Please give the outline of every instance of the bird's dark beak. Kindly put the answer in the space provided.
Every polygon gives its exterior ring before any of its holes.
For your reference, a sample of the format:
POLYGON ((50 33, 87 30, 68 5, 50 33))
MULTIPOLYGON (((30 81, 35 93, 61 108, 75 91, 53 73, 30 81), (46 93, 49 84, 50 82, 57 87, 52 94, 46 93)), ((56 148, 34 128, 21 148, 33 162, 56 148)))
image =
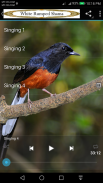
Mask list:
POLYGON ((80 56, 81 55, 77 53, 73 51, 68 54, 72 55, 76 55, 80 56))

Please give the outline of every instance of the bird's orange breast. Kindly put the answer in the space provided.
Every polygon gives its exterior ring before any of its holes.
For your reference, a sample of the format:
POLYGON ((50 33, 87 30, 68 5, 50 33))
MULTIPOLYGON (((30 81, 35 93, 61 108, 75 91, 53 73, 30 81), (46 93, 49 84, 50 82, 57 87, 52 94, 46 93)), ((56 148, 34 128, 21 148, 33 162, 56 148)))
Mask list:
POLYGON ((20 97, 22 97, 27 93, 27 89, 34 89, 34 88, 38 89, 42 89, 48 86, 52 83, 54 82, 58 75, 58 74, 48 72, 48 70, 46 69, 41 69, 43 68, 39 69, 32 74, 31 76, 24 80, 19 83, 21 84, 20 91, 20 97))

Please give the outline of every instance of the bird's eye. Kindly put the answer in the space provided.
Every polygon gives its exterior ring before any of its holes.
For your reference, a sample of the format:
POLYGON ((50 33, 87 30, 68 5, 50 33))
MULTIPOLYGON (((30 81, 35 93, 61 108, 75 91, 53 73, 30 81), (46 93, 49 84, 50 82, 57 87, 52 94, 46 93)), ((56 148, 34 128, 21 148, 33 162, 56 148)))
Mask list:
POLYGON ((63 45, 62 50, 65 50, 65 47, 63 45))

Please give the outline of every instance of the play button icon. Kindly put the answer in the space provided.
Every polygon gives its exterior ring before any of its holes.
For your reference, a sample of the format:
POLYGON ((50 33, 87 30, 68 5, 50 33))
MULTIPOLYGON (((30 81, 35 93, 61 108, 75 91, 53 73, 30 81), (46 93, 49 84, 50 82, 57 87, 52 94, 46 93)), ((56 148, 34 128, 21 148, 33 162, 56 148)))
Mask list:
POLYGON ((55 147, 49 146, 49 151, 53 150, 54 148, 55 147))

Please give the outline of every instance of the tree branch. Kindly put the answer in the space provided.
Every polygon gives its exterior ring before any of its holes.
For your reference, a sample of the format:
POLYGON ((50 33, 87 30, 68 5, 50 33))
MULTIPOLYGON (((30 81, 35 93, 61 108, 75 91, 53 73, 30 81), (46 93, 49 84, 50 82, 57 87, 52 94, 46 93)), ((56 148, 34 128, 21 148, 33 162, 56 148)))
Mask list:
POLYGON ((42 99, 32 102, 31 108, 28 108, 28 104, 27 103, 16 105, 7 105, 5 101, 5 96, 1 96, 0 99, 0 123, 6 123, 7 119, 12 118, 14 118, 22 116, 27 116, 31 114, 41 113, 39 112, 44 111, 45 111, 52 108, 57 108, 57 107, 68 103, 72 103, 79 99, 83 98, 88 95, 96 91, 101 89, 103 86, 103 76, 100 76, 100 77, 96 79, 91 81, 91 82, 84 84, 76 88, 70 90, 66 92, 59 94, 58 94, 55 96, 42 99), (98 88, 97 83, 101 83, 101 87, 100 85, 98 88))

